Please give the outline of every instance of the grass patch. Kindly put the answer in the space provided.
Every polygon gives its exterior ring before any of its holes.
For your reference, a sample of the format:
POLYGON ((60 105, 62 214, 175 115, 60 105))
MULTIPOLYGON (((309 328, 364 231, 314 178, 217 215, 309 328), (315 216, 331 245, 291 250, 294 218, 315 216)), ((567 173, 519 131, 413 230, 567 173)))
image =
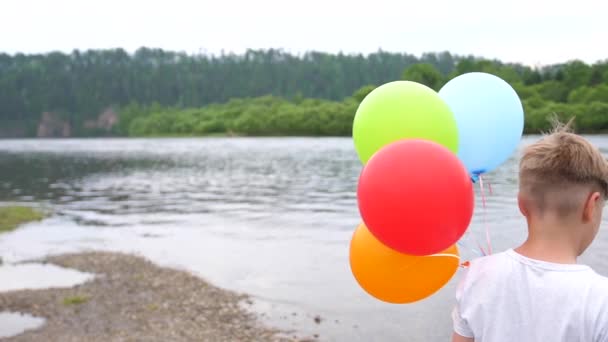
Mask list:
POLYGON ((44 214, 37 210, 30 207, 18 206, 8 206, 6 207, 0 207, 0 233, 5 232, 12 231, 20 225, 28 222, 41 220, 44 216, 44 214))
POLYGON ((75 296, 65 297, 63 301, 63 304, 67 306, 74 305, 79 305, 85 303, 89 300, 89 297, 87 296, 80 296, 79 295, 75 296))

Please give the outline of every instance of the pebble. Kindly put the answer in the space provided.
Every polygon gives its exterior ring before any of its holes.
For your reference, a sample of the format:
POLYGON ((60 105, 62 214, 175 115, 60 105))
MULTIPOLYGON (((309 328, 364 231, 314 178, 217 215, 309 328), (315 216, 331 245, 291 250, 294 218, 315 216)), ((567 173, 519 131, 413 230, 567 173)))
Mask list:
MULTIPOLYGON (((29 331, 3 341, 19 342, 40 341, 89 341, 93 342, 118 341, 213 341, 217 342, 248 341, 305 341, 279 335, 281 331, 262 325, 254 314, 246 311, 239 305, 248 296, 218 288, 187 272, 157 266, 142 258, 122 253, 89 252, 49 257, 43 261, 66 267, 97 274, 94 280, 73 288, 59 288, 39 290, 23 290, 0 293, 0 309, 27 313, 47 319, 46 324, 38 329, 29 331), (77 304, 64 305, 64 298, 85 295, 89 300, 77 304)), ((320 317, 316 316, 314 321, 320 324, 320 317)))

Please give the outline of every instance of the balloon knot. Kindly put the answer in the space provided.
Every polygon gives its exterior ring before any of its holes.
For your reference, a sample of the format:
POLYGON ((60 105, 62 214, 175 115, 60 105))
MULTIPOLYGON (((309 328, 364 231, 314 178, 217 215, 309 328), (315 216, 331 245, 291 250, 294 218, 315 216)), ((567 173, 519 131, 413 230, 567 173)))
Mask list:
POLYGON ((477 183, 478 182, 481 175, 487 171, 484 169, 478 169, 480 170, 475 170, 471 172, 471 180, 473 183, 477 183))

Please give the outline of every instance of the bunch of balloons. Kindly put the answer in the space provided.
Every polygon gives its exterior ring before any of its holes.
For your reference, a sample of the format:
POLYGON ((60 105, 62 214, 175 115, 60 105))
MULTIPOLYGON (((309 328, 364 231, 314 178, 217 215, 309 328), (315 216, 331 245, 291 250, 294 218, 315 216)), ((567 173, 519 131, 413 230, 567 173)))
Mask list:
POLYGON ((360 176, 357 190, 358 206, 363 222, 355 231, 350 246, 350 263, 353 274, 360 286, 375 298, 391 303, 410 303, 430 296, 446 284, 461 264, 456 244, 468 227, 473 214, 474 204, 473 182, 483 173, 493 170, 508 158, 519 143, 523 130, 523 110, 520 99, 510 85, 498 77, 484 73, 468 73, 452 79, 438 93, 422 84, 408 81, 397 81, 382 85, 366 96, 357 110, 353 125, 353 138, 358 155, 364 166, 360 176))

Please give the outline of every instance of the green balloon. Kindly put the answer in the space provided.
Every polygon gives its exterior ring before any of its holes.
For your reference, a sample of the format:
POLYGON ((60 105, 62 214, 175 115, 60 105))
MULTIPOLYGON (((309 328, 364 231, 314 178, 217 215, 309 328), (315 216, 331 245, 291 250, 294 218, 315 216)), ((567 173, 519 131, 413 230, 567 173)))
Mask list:
POLYGON ((440 144, 457 154, 458 146, 458 128, 453 114, 448 106, 435 91, 428 87, 418 83, 409 81, 395 81, 380 86, 367 95, 358 107, 353 124, 353 135, 355 147, 361 161, 366 164, 374 153, 386 145, 402 139, 415 138, 430 140, 440 144))

